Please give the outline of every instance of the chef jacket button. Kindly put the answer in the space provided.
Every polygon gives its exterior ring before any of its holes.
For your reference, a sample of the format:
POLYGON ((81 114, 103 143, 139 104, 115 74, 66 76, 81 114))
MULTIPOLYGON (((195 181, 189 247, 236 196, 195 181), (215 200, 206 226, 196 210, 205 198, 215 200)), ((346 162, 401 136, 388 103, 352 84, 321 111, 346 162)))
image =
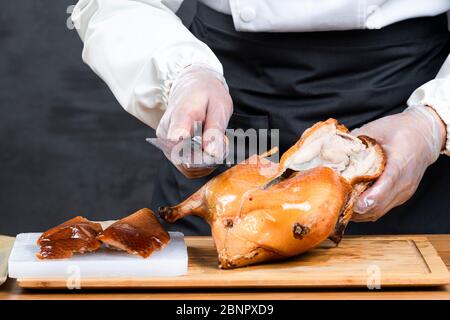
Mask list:
POLYGON ((254 9, 250 7, 244 7, 240 12, 240 16, 241 20, 247 23, 250 22, 255 19, 256 15, 256 13, 254 9))

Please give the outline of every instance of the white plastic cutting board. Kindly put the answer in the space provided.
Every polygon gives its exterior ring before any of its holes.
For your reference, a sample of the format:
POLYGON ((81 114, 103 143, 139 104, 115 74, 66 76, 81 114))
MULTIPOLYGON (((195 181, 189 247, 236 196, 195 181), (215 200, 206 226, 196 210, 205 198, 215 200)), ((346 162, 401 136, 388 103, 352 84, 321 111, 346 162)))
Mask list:
POLYGON ((9 277, 24 279, 50 279, 67 278, 71 276, 78 276, 83 279, 135 278, 173 277, 187 274, 188 256, 183 234, 179 232, 170 232, 171 239, 168 245, 160 251, 155 252, 149 257, 145 259, 139 256, 132 255, 122 252, 103 248, 95 252, 83 254, 75 254, 71 259, 45 260, 40 260, 35 257, 40 247, 35 243, 41 233, 26 233, 17 235, 9 260, 9 277))

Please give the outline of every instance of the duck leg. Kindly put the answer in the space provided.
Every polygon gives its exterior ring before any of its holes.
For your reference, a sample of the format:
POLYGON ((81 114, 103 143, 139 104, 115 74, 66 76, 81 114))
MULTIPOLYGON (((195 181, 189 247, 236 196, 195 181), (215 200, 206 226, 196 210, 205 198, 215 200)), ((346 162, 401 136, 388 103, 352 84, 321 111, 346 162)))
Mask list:
POLYGON ((168 206, 163 206, 158 209, 158 213, 162 219, 168 222, 172 223, 186 216, 192 215, 196 215, 208 221, 209 214, 205 200, 205 196, 204 196, 207 185, 205 185, 184 201, 177 205, 172 207, 168 206))

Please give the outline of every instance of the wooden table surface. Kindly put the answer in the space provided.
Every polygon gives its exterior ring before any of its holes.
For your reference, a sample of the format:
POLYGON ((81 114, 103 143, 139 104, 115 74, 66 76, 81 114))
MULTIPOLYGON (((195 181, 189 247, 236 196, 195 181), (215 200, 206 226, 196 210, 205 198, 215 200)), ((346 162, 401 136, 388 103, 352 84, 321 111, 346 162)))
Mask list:
MULTIPOLYGON (((356 289, 326 289, 316 290, 312 289, 294 290, 235 290, 155 290, 75 290, 71 291, 67 290, 56 291, 32 290, 26 290, 19 288, 14 280, 10 279, 0 288, 0 299, 113 299, 181 299, 185 300, 190 299, 256 299, 260 300, 269 299, 348 299, 450 299, 450 286, 431 288, 384 289, 380 290, 356 289)), ((434 246, 448 268, 450 269, 450 235, 426 235, 434 246)))

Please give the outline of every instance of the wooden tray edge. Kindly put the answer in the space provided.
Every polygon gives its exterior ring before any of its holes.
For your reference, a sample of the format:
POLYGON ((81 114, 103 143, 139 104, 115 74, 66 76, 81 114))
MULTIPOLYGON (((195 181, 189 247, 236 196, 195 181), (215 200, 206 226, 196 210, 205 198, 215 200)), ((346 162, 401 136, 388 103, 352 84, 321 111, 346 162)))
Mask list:
MULTIPOLYGON (((208 279, 196 279, 196 283, 179 281, 175 283, 163 278, 145 279, 128 279, 124 278, 112 279, 85 279, 80 281, 80 288, 85 289, 163 289, 165 290, 170 289, 174 290, 181 289, 231 289, 235 288, 244 289, 298 289, 319 288, 367 288, 367 277, 359 277, 349 278, 344 281, 333 279, 325 279, 322 276, 321 281, 328 281, 327 284, 315 282, 312 278, 310 282, 298 283, 294 283, 285 280, 278 283, 263 283, 243 281, 242 282, 236 281, 232 283, 222 282, 215 282, 208 279)), ((426 236, 415 236, 401 235, 399 236, 346 236, 347 240, 354 240, 362 237, 365 238, 385 240, 412 240, 426 263, 430 269, 431 273, 424 277, 417 279, 412 282, 409 274, 400 274, 396 275, 396 279, 381 280, 381 288, 386 287, 436 287, 450 284, 450 273, 439 254, 426 236)), ((65 279, 27 279, 19 278, 17 281, 18 286, 25 289, 68 289, 67 283, 65 279)), ((198 240, 205 237, 186 237, 186 243, 190 240, 198 240)))

